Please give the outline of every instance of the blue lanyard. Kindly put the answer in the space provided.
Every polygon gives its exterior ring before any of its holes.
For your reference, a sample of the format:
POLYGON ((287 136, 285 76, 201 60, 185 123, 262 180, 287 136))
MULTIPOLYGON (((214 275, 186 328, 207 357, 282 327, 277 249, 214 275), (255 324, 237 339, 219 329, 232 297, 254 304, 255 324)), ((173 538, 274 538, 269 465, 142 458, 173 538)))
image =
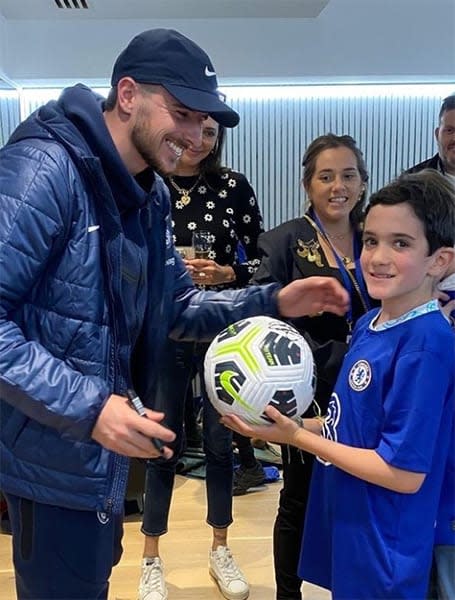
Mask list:
POLYGON ((360 265, 360 261, 361 245, 358 236, 354 235, 354 275, 350 272, 345 263, 327 235, 321 222, 312 208, 309 213, 314 222, 316 229, 321 235, 330 247, 337 263, 344 286, 348 292, 351 300, 350 306, 346 314, 346 318, 350 332, 353 324, 352 299, 355 289, 358 294, 363 305, 367 312, 371 307, 365 283, 360 265), (358 289, 354 286, 356 281, 358 289))

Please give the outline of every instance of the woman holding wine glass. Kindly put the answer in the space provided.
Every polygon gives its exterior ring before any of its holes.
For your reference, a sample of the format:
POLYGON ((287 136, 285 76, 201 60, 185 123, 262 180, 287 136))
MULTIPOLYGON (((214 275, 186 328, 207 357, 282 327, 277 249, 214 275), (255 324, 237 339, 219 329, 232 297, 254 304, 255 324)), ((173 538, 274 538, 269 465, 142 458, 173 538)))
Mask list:
MULTIPOLYGON (((166 179, 171 194, 174 240, 196 285, 218 290, 230 287, 245 287, 259 264, 256 246, 258 237, 263 230, 262 220, 254 192, 245 176, 221 165, 221 154, 225 130, 209 117, 204 124, 201 144, 197 147, 190 146, 184 151, 174 174, 166 179), (247 260, 239 258, 239 244, 243 249, 247 260), (201 248, 199 238, 205 233, 205 246, 201 248), (195 251, 205 251, 205 257, 195 257, 195 251)), ((165 412, 165 424, 177 434, 173 447, 174 455, 170 460, 158 459, 147 463, 146 488, 142 532, 145 536, 141 578, 139 588, 139 600, 165 600, 167 596, 163 565, 159 549, 160 536, 167 532, 169 513, 177 461, 183 447, 183 430, 185 398, 195 372, 202 374, 203 361, 208 345, 190 342, 176 342, 169 340, 162 360, 153 409, 165 412)), ((219 416, 206 397, 201 376, 203 411, 203 440, 206 459, 207 522, 212 529, 212 545, 209 554, 209 571, 225 598, 245 599, 249 594, 249 587, 245 577, 235 562, 227 543, 228 528, 232 522, 232 492, 233 470, 232 432, 219 423, 219 416)))

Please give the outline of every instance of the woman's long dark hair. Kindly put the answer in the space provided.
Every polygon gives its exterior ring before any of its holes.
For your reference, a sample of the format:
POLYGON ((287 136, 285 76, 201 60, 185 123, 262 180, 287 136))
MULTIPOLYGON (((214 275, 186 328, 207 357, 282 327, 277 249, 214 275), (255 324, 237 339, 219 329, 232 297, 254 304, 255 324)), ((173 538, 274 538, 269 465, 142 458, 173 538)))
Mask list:
POLYGON ((223 166, 221 162, 225 139, 226 130, 223 126, 219 125, 217 140, 214 147, 207 157, 202 160, 200 164, 200 172, 210 187, 218 187, 219 183, 219 176, 228 171, 227 167, 223 166))
MULTIPOLYGON (((218 193, 220 184, 219 177, 230 169, 222 165, 221 160, 224 146, 226 129, 223 126, 219 125, 217 140, 215 145, 211 152, 199 164, 199 173, 203 178, 208 186, 218 193)), ((163 175, 164 178, 169 177, 168 173, 163 175)))

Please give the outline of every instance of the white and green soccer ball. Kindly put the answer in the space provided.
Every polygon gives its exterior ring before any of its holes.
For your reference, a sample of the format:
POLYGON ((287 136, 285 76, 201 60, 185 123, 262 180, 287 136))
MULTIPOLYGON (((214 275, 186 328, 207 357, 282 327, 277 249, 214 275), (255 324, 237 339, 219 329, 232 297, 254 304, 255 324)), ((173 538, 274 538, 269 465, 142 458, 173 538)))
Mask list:
POLYGON ((260 316, 245 319, 230 325, 215 337, 210 345, 205 357, 204 376, 208 397, 219 414, 234 414, 253 424, 269 424, 271 420, 263 413, 266 407, 271 404, 282 413, 292 418, 303 415, 313 400, 315 384, 315 370, 312 353, 308 344, 302 335, 292 326, 279 320, 268 317, 260 316))

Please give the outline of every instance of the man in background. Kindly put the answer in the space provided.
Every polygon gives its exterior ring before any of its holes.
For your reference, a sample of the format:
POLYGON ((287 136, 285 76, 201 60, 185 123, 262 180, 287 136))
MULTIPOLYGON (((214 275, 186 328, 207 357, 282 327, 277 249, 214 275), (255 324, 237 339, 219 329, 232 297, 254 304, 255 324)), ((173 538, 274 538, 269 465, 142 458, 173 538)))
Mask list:
POLYGON ((438 147, 438 152, 432 157, 408 169, 407 172, 411 173, 420 171, 426 168, 432 168, 437 170, 443 174, 455 185, 455 93, 444 99, 439 112, 439 124, 436 128, 434 133, 438 147))

